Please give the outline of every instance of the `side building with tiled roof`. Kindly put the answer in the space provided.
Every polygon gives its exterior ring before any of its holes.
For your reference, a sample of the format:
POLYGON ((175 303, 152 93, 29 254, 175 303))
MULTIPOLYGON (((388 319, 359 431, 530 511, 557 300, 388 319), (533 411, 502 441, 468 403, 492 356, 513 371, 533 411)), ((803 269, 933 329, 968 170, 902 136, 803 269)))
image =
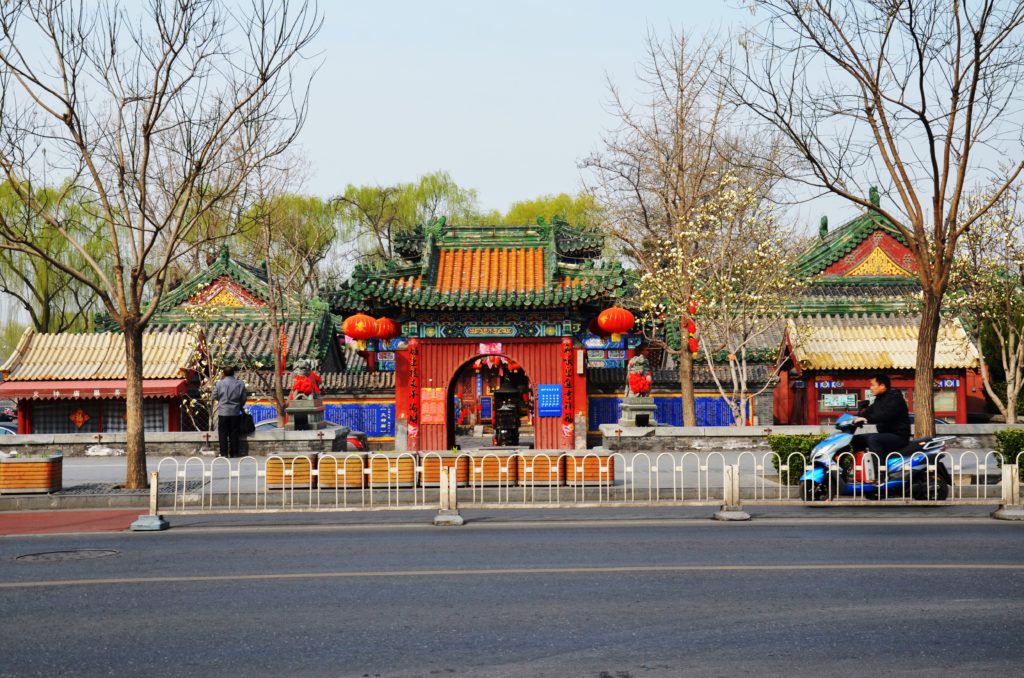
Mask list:
MULTIPOLYGON (((97 433, 122 432, 126 430, 126 374, 124 336, 113 332, 40 334, 29 328, 23 335, 17 347, 0 368, 3 380, 0 384, 0 397, 18 402, 18 432, 25 434, 97 433)), ((192 376, 192 360, 198 349, 196 337, 192 333, 148 331, 143 334, 143 418, 146 431, 179 431, 187 422, 183 421, 181 400, 189 392, 192 376)))
MULTIPOLYGON (((177 285, 164 296, 149 325, 150 332, 174 334, 188 332, 199 337, 201 346, 217 355, 217 363, 234 365, 239 370, 252 395, 248 408, 257 421, 277 417, 273 398, 273 366, 275 353, 283 353, 285 360, 284 386, 286 394, 296 360, 314 360, 322 377, 327 420, 367 432, 370 437, 389 440, 393 433, 389 412, 379 417, 379 393, 367 388, 365 377, 350 373, 337 329, 338 323, 325 302, 288 295, 281 302, 279 332, 272 331, 269 313, 270 296, 265 270, 233 260, 226 245, 218 257, 204 270, 177 285), (371 417, 364 416, 364 404, 373 412, 371 417)), ((99 328, 113 328, 109 320, 99 319, 99 328)))
MULTIPOLYGON (((872 374, 889 373, 894 388, 902 391, 909 405, 913 405, 914 372, 919 323, 920 293, 916 263, 907 244, 896 228, 876 211, 869 209, 832 231, 823 217, 818 237, 799 257, 796 270, 811 281, 800 299, 794 303, 792 316, 787 322, 785 341, 785 366, 774 392, 774 420, 783 424, 827 424, 845 411, 855 411, 860 401, 872 399, 867 385, 872 374)), ((984 399, 980 378, 978 353, 958 317, 944 317, 936 354, 934 394, 936 415, 951 422, 961 423, 984 416, 984 399)), ((872 189, 872 198, 877 206, 878 194, 872 189)))

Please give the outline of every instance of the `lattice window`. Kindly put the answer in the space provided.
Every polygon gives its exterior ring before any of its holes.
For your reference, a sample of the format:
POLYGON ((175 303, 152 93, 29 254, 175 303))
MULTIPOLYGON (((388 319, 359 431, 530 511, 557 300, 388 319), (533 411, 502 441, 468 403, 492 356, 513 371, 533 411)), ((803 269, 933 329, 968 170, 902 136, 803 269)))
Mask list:
MULTIPOLYGON (((144 400, 143 407, 144 430, 148 432, 162 432, 167 430, 167 404, 159 401, 144 400)), ((103 408, 103 432, 121 432, 126 431, 126 407, 124 401, 105 401, 103 408)))

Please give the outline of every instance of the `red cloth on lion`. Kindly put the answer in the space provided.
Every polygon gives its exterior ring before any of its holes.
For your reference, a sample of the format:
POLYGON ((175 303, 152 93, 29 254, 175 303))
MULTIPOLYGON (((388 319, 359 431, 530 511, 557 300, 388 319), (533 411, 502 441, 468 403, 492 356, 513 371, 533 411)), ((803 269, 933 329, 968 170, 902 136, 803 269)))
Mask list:
POLYGON ((309 375, 294 375, 292 382, 292 394, 299 393, 306 395, 319 395, 321 379, 319 375, 315 372, 310 372, 309 375))
POLYGON ((634 373, 629 375, 628 378, 630 389, 633 393, 645 393, 649 391, 651 384, 651 379, 650 375, 638 374, 634 373))

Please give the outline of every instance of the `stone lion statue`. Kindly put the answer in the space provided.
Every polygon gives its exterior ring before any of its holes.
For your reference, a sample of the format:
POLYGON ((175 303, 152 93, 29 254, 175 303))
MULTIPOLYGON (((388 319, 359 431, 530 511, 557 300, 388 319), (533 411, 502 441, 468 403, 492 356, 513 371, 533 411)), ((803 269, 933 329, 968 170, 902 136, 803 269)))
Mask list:
POLYGON ((292 385, 289 400, 302 399, 314 399, 319 397, 320 391, 321 378, 314 370, 315 362, 307 359, 299 359, 295 364, 293 371, 292 385))
POLYGON ((649 361, 644 355, 637 355, 630 360, 628 366, 628 372, 625 397, 650 397, 650 393, 652 378, 652 373, 649 361))

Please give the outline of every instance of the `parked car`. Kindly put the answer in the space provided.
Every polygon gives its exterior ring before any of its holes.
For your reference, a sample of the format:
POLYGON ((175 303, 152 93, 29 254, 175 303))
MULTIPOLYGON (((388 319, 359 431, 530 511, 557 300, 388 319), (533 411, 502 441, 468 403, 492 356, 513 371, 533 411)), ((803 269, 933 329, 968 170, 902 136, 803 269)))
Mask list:
MULTIPOLYGON (((349 430, 346 447, 347 451, 368 451, 368 440, 367 436, 364 432, 356 430, 349 430)), ((279 430, 276 419, 272 418, 261 421, 255 425, 255 432, 263 432, 275 430, 279 430)), ((332 422, 325 422, 327 428, 340 428, 339 424, 332 422)))
POLYGON ((0 423, 0 435, 17 435, 17 424, 0 423))

